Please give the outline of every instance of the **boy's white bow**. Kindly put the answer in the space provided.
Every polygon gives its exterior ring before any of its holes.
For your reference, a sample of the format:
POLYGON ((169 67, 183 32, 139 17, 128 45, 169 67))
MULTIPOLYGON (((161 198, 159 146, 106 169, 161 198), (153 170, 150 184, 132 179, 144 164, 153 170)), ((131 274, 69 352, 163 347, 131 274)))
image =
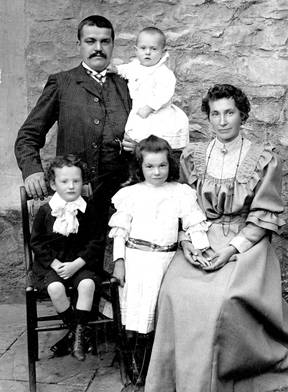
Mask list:
POLYGON ((61 198, 57 192, 55 192, 50 201, 49 200, 49 204, 52 210, 51 212, 52 216, 56 217, 53 227, 53 232, 63 234, 61 235, 67 236, 72 233, 77 233, 78 231, 79 223, 77 217, 76 218, 79 209, 83 213, 85 212, 87 203, 85 201, 81 196, 73 202, 67 202, 61 198))

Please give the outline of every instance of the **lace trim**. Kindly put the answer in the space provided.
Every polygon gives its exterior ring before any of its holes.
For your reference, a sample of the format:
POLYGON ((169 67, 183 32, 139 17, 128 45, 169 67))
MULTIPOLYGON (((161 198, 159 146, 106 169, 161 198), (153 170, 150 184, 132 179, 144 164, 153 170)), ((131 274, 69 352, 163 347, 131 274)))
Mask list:
POLYGON ((262 169, 271 161, 272 157, 272 146, 269 144, 266 145, 262 144, 258 144, 252 143, 248 152, 242 163, 239 168, 239 171, 237 177, 237 181, 240 183, 245 183, 247 184, 252 177, 257 177, 258 181, 260 177, 256 172, 262 169))
MULTIPOLYGON (((247 184, 253 177, 257 184, 260 178, 257 172, 262 169, 271 161, 272 157, 272 153, 273 147, 269 144, 258 144, 252 143, 246 155, 240 165, 236 178, 237 178, 237 182, 247 184)), ((210 142, 201 142, 193 144, 191 150, 187 152, 190 153, 191 157, 194 164, 194 169, 192 174, 191 172, 191 177, 203 177, 205 172, 206 160, 206 154, 208 146, 210 142)), ((229 183, 233 179, 224 179, 220 180, 209 175, 205 175, 207 179, 216 183, 229 183)))
POLYGON ((190 153, 192 157, 192 160, 194 164, 194 172, 197 177, 199 177, 203 176, 205 172, 206 162, 206 152, 210 141, 206 142, 201 142, 191 145, 192 149, 191 149, 190 153))

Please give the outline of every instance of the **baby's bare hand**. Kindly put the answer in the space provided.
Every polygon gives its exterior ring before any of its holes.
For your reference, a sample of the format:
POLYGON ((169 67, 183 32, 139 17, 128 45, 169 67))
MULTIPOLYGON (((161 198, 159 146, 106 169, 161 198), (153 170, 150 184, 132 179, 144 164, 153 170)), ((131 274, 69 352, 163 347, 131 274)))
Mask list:
POLYGON ((148 117, 154 110, 150 107, 147 105, 145 105, 145 106, 138 109, 137 114, 139 116, 144 119, 148 117))

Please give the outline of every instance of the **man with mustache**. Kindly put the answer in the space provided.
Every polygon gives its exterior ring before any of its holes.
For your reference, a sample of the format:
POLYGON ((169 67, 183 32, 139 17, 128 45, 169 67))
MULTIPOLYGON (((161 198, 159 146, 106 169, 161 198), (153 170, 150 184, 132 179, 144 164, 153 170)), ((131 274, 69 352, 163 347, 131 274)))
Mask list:
POLYGON ((114 46, 114 30, 110 21, 100 15, 92 15, 81 21, 78 27, 78 42, 82 63, 76 68, 48 76, 48 80, 38 101, 19 131, 15 146, 15 153, 19 167, 22 171, 26 189, 30 197, 43 199, 48 194, 39 152, 45 144, 46 134, 56 121, 58 125, 57 144, 57 155, 63 155, 68 153, 77 154, 83 161, 87 163, 95 204, 99 211, 99 234, 103 242, 103 253, 101 257, 103 262, 104 247, 107 228, 109 206, 111 197, 119 188, 121 183, 127 179, 127 163, 123 149, 133 151, 133 145, 128 141, 123 141, 124 128, 131 106, 131 102, 126 81, 117 75, 107 72, 114 46))

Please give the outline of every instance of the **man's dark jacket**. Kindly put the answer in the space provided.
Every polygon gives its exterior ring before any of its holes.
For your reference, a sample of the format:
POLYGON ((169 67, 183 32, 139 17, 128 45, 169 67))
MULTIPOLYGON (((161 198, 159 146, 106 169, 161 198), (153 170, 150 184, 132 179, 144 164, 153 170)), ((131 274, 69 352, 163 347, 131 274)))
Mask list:
POLYGON ((24 179, 29 175, 43 170, 40 159, 39 150, 44 146, 46 134, 56 121, 58 123, 57 146, 57 154, 75 153, 80 155, 87 163, 95 183, 98 178, 115 173, 123 174, 123 168, 126 162, 120 152, 120 142, 123 138, 126 121, 131 107, 131 101, 125 79, 115 74, 108 74, 103 88, 87 74, 86 70, 80 65, 74 69, 50 75, 41 95, 36 105, 19 131, 15 146, 15 154, 24 179))

